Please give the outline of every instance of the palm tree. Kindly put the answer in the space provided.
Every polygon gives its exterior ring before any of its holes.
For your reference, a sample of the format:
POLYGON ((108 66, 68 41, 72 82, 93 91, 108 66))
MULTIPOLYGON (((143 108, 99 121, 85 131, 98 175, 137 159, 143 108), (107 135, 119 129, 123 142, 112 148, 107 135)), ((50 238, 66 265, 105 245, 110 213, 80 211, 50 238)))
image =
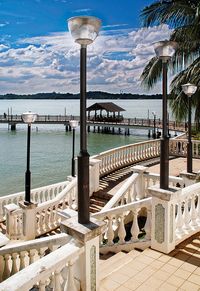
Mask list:
MULTIPOLYGON (((187 97, 181 92, 181 85, 189 82, 196 85, 200 85, 200 0, 164 0, 162 1, 156 1, 149 6, 145 7, 141 13, 141 17, 143 21, 143 26, 147 27, 155 25, 167 24, 174 29, 170 37, 170 40, 178 42, 179 46, 174 57, 171 65, 171 69, 174 74, 178 73, 171 83, 171 101, 170 103, 173 113, 178 120, 185 118, 187 113, 187 97)), ((161 61, 157 57, 153 57, 149 62, 144 69, 141 76, 142 84, 148 88, 152 88, 161 77, 162 67, 161 61)), ((200 101, 197 97, 200 93, 200 86, 198 90, 194 96, 192 105, 195 109, 195 120, 200 121, 200 101)))

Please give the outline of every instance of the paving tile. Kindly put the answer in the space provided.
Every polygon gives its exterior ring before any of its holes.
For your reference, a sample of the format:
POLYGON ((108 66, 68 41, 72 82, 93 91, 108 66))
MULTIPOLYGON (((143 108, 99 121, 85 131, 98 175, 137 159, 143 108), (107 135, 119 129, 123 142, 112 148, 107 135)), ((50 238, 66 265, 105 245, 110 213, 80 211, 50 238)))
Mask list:
POLYGON ((146 249, 144 252, 145 256, 152 257, 150 258, 158 259, 162 254, 161 253, 150 249, 146 249))
POLYGON ((175 286, 165 282, 165 283, 160 286, 157 290, 162 291, 176 291, 177 290, 177 286, 176 288, 175 286))
POLYGON ((175 267, 179 267, 185 262, 181 260, 176 258, 171 258, 168 262, 169 264, 175 266, 175 267))
POLYGON ((119 287, 120 285, 120 284, 107 278, 106 278, 100 282, 100 287, 102 287, 107 290, 112 291, 119 287))
POLYGON ((146 283, 149 289, 149 287, 154 287, 156 291, 156 288, 160 287, 164 282, 164 280, 159 279, 153 276, 151 276, 146 283))
POLYGON ((199 291, 199 286, 191 282, 187 281, 186 281, 181 285, 180 289, 186 291, 199 291))
POLYGON ((128 288, 123 286, 121 286, 116 289, 114 290, 117 291, 128 291, 132 290, 128 288))
POLYGON ((152 275, 148 272, 146 272, 145 268, 144 270, 138 273, 135 277, 139 283, 140 282, 143 283, 148 280, 148 278, 152 275))
POLYGON ((164 262, 164 263, 168 262, 171 258, 171 257, 166 255, 162 255, 162 256, 158 258, 158 260, 164 262))
POLYGON ((160 269, 160 270, 168 272, 170 274, 174 273, 177 269, 178 268, 168 264, 164 264, 160 269))
POLYGON ((182 269, 177 269, 179 270, 175 271, 174 275, 180 277, 181 277, 181 278, 186 280, 191 274, 192 273, 182 269))
POLYGON ((150 291, 154 291, 158 289, 154 289, 156 288, 148 285, 150 284, 145 283, 147 284, 143 284, 136 289, 138 291, 148 291, 146 290, 150 291))
POLYGON ((198 268, 192 273, 195 274, 196 274, 200 276, 200 268, 198 268))
POLYGON ((156 260, 152 262, 150 266, 153 268, 158 269, 159 269, 166 263, 162 262, 161 262, 157 260, 156 260))
POLYGON ((179 277, 174 275, 173 275, 169 277, 166 282, 170 284, 175 286, 176 287, 180 287, 185 281, 185 279, 179 277))
POLYGON ((141 262, 147 265, 151 264, 155 259, 144 255, 140 255, 142 256, 138 256, 135 260, 136 261, 141 262))
POLYGON ((147 265, 141 262, 137 262, 134 260, 132 261, 125 266, 132 268, 136 268, 135 269, 140 271, 146 267, 147 265))
POLYGON ((132 267, 133 268, 128 267, 125 265, 124 267, 120 269, 120 271, 121 273, 126 275, 130 278, 136 275, 139 271, 140 270, 136 270, 136 269, 132 267))
POLYGON ((107 278, 120 284, 123 284, 125 282, 129 279, 129 276, 126 275, 121 273, 120 270, 117 271, 108 276, 107 278))
POLYGON ((200 259, 194 256, 190 257, 187 261, 189 263, 198 267, 200 266, 200 259))
POLYGON ((176 258, 183 261, 183 262, 187 260, 191 257, 191 255, 182 251, 178 253, 175 255, 175 259, 176 258))
POLYGON ((180 267, 180 269, 182 269, 190 272, 194 272, 197 267, 197 266, 194 265, 187 262, 184 262, 180 267))
POLYGON ((131 290, 136 290, 141 284, 141 282, 136 281, 136 277, 134 277, 130 279, 123 284, 123 286, 124 286, 130 289, 131 290))
POLYGON ((159 270, 155 273, 154 273, 153 277, 154 275, 154 277, 162 280, 164 281, 168 280, 166 279, 169 278, 170 274, 165 271, 159 270))
POLYGON ((192 274, 187 280, 198 285, 199 285, 200 288, 200 276, 196 274, 192 274))

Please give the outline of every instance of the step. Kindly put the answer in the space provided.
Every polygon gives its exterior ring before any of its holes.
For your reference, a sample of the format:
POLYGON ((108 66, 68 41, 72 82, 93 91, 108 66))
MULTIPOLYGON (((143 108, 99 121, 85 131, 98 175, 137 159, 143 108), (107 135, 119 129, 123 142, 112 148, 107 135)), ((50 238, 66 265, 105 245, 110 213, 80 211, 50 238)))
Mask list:
POLYGON ((112 257, 107 260, 104 263, 100 264, 100 280, 102 280, 106 278, 108 276, 114 272, 115 272, 119 269, 133 260, 133 257, 121 252, 119 252, 112 257))
POLYGON ((103 207, 104 207, 107 202, 108 201, 102 201, 98 199, 93 199, 95 198, 91 199, 90 200, 90 204, 93 205, 97 205, 103 207))

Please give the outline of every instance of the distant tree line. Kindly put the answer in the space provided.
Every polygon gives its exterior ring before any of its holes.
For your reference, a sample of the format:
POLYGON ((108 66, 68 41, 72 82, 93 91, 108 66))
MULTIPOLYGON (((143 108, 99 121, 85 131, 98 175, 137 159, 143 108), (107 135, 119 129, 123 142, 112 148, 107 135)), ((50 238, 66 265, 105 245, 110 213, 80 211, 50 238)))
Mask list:
MULTIPOLYGON (((91 91, 87 92, 87 98, 90 99, 161 99, 163 95, 159 94, 149 95, 142 94, 120 93, 112 93, 97 91, 91 91)), ((64 99, 78 99, 80 98, 80 94, 65 93, 59 93, 54 92, 50 93, 46 93, 28 94, 21 95, 9 93, 4 95, 0 95, 0 99, 57 99, 55 100, 64 99)))

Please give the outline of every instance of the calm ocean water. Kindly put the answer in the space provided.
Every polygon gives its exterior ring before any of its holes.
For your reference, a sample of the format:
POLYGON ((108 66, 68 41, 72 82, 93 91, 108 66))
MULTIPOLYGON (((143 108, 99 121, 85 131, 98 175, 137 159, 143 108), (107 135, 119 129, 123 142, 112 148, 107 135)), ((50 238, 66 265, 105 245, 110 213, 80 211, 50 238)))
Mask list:
MULTIPOLYGON (((72 132, 65 132, 64 125, 32 125, 31 148, 31 161, 32 183, 32 188, 62 181, 70 174, 71 161, 72 132), (36 132, 36 126, 39 128, 36 132)), ((1 150, 0 159, 0 196, 24 190, 24 174, 26 167, 26 125, 17 125, 17 130, 14 132, 8 131, 7 125, 0 124, 0 146, 1 150)), ((26 111, 30 110, 40 114, 53 114, 57 115, 66 113, 68 115, 79 115, 79 100, 2 100, 0 102, 0 114, 9 112, 13 114, 20 114, 26 111)), ((131 136, 102 134, 90 132, 88 135, 88 151, 91 156, 111 148, 141 141, 147 140, 147 132, 144 130, 132 130, 131 136)), ((139 117, 143 118, 152 117, 152 111, 156 112, 158 119, 161 115, 161 100, 88 100, 88 106, 96 102, 113 102, 125 109, 123 113, 124 117, 139 117)), ((76 155, 79 151, 79 128, 76 129, 76 155)))

